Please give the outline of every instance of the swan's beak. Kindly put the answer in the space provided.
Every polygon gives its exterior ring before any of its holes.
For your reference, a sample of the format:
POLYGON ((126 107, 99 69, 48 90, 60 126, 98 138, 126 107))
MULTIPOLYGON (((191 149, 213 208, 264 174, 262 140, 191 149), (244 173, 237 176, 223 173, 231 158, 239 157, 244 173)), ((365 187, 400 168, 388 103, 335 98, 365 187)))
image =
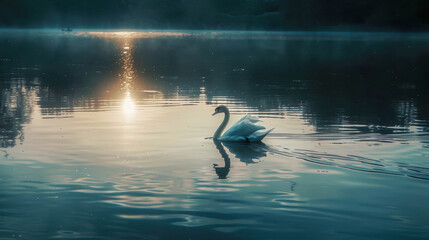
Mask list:
POLYGON ((220 112, 215 111, 212 115, 213 116, 219 113, 220 112))

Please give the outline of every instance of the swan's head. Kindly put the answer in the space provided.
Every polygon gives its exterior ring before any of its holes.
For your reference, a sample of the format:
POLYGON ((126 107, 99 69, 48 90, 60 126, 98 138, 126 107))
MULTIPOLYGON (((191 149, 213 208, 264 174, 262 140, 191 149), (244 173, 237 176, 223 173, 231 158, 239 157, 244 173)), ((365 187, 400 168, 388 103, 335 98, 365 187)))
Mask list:
POLYGON ((219 113, 225 113, 229 110, 228 109, 226 106, 222 105, 218 106, 215 110, 215 112, 211 115, 213 116, 219 113))

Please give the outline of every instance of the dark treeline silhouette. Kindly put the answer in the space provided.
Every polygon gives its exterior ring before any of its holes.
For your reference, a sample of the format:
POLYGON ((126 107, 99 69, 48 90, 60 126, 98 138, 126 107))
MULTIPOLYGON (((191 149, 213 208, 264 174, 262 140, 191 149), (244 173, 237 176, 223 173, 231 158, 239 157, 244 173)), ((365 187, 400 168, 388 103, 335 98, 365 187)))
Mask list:
POLYGON ((236 29, 259 30, 324 30, 413 31, 423 31, 429 29, 429 2, 425 0, 361 0, 357 1, 345 0, 304 0, 300 1, 282 0, 37 0, 0 0, 0 27, 36 28, 40 27, 105 28, 121 28, 194 29, 236 29))

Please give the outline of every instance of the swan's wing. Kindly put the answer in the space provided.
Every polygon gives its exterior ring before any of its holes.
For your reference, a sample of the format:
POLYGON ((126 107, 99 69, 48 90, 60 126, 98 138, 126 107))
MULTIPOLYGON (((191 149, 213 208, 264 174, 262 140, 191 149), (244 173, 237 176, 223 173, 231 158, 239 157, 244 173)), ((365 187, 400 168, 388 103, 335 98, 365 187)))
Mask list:
POLYGON ((260 141, 273 130, 275 129, 273 128, 267 131, 259 132, 255 132, 248 136, 247 139, 248 141, 253 142, 258 142, 260 141))
POLYGON ((261 120, 256 116, 254 116, 246 114, 247 115, 243 116, 240 120, 238 120, 236 124, 242 121, 248 121, 252 123, 260 122, 261 120))
POLYGON ((234 141, 241 140, 246 140, 247 136, 259 130, 265 129, 265 127, 253 124, 250 120, 246 119, 243 119, 244 117, 243 118, 232 126, 222 135, 221 140, 225 140, 232 137, 236 138, 238 139, 234 141))

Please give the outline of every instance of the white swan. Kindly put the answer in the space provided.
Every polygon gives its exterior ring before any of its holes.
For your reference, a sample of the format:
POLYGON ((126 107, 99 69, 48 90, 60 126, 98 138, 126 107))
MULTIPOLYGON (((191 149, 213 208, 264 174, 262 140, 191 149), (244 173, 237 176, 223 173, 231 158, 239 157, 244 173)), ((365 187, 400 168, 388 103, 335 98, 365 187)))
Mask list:
POLYGON ((212 138, 222 141, 238 141, 257 142, 262 140, 267 134, 271 132, 274 128, 267 131, 258 131, 264 129, 265 127, 253 124, 260 121, 257 117, 248 115, 244 116, 232 126, 221 136, 221 135, 227 124, 230 118, 230 114, 228 108, 223 105, 219 105, 215 110, 215 111, 211 116, 221 113, 225 114, 224 120, 214 134, 212 138))

